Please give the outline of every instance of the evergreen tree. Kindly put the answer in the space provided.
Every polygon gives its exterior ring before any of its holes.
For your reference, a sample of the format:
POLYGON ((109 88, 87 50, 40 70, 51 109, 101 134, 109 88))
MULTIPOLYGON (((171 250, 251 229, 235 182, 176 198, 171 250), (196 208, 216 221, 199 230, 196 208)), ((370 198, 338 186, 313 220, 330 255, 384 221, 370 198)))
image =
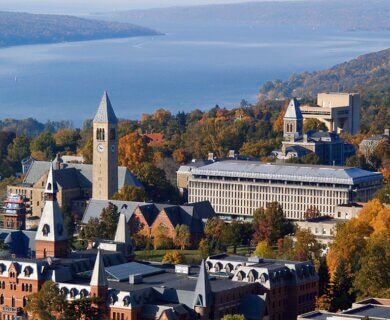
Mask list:
POLYGON ((352 278, 349 274, 348 269, 347 271, 347 266, 344 260, 340 260, 337 266, 331 282, 330 289, 330 295, 331 299, 330 306, 330 311, 334 312, 347 309, 351 307, 353 301, 355 301, 353 294, 351 294, 352 286, 352 278))

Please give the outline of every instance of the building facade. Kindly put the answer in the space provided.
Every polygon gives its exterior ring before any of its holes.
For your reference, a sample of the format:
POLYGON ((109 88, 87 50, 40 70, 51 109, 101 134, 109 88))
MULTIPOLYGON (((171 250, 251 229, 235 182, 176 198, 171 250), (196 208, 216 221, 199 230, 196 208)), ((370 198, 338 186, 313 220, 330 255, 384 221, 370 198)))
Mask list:
POLYGON ((330 165, 344 165, 347 158, 355 154, 355 150, 354 146, 346 142, 335 132, 311 131, 303 133, 303 120, 304 120, 299 102, 295 99, 292 99, 289 104, 284 117, 284 137, 282 143, 282 147, 280 151, 274 151, 273 154, 278 159, 284 160, 292 158, 300 158, 306 155, 313 153, 317 155, 323 164, 330 165))
MULTIPOLYGON (((187 176, 188 182, 187 186, 189 202, 209 201, 217 214, 227 217, 234 217, 251 218, 253 213, 257 208, 264 207, 271 202, 278 202, 282 207, 287 218, 291 219, 302 220, 307 209, 311 207, 317 208, 322 215, 334 216, 337 205, 360 201, 369 201, 373 195, 383 184, 383 174, 366 171, 358 168, 312 165, 263 163, 253 161, 225 160, 188 170, 189 164, 185 166, 183 174, 187 176)), ((181 174, 181 168, 177 171, 178 179, 181 174)))
POLYGON ((329 131, 338 133, 345 132, 355 134, 359 132, 360 128, 360 95, 357 93, 319 93, 317 96, 317 106, 302 106, 301 109, 303 119, 312 119, 310 118, 318 119, 326 125, 329 131))
POLYGON ((105 91, 97 112, 93 121, 93 179, 92 198, 100 200, 107 200, 112 198, 113 194, 118 191, 118 157, 117 148, 118 144, 117 127, 117 119, 106 91, 105 91))

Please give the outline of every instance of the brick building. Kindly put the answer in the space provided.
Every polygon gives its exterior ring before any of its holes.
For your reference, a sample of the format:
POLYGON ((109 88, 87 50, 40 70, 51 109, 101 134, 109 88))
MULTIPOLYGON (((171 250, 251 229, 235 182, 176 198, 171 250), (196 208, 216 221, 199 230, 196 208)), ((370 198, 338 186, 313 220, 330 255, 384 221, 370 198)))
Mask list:
POLYGON ((132 232, 137 232, 147 237, 153 237, 158 231, 160 224, 167 228, 167 235, 173 239, 175 236, 175 226, 184 224, 188 226, 191 234, 190 241, 192 245, 196 245, 204 235, 203 231, 205 222, 216 215, 210 203, 207 201, 192 203, 184 205, 177 205, 146 203, 129 201, 120 201, 114 200, 108 201, 91 199, 84 213, 82 224, 86 224, 92 218, 99 218, 102 210, 108 206, 110 202, 117 206, 119 211, 125 215, 132 232))

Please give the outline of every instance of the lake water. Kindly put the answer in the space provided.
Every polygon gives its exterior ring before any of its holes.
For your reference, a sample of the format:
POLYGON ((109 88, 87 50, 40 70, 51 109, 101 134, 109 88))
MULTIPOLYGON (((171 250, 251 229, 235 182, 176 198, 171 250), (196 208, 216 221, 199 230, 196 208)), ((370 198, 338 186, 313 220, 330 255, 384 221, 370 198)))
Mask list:
POLYGON ((34 117, 42 121, 51 120, 73 120, 76 125, 80 125, 84 119, 93 117, 103 91, 108 90, 118 117, 136 119, 143 113, 150 113, 159 107, 167 108, 174 113, 181 110, 206 109, 218 104, 227 107, 234 107, 242 98, 254 103, 259 88, 263 82, 277 78, 286 79, 291 73, 318 70, 343 62, 362 54, 390 47, 390 32, 343 32, 284 27, 267 29, 249 25, 219 25, 210 23, 202 26, 157 26, 159 31, 166 32, 166 36, 27 46, 0 49, 0 118, 10 117, 19 118, 34 117))

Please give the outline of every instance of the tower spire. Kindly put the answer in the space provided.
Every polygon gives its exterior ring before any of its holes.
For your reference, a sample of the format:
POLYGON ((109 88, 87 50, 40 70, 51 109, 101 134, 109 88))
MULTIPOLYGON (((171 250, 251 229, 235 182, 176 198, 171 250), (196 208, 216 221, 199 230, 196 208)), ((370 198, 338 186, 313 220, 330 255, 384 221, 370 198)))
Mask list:
POLYGON ((107 287, 108 285, 107 279, 106 277, 104 263, 102 258, 101 251, 99 248, 98 251, 95 262, 91 278, 90 285, 90 286, 99 287, 107 287))
POLYGON ((109 123, 116 124, 118 121, 114 111, 111 104, 107 91, 104 91, 103 96, 102 98, 96 114, 93 121, 95 123, 109 123))
POLYGON ((123 254, 127 257, 133 255, 133 246, 131 237, 129 227, 126 221, 126 217, 124 213, 120 213, 119 219, 118 223, 114 240, 115 242, 123 244, 123 254))
POLYGON ((292 98, 289 103, 288 107, 284 116, 284 137, 289 140, 295 140, 295 138, 297 138, 302 135, 303 123, 303 117, 300 109, 300 105, 297 99, 296 98, 292 98))
POLYGON ((196 307, 206 308, 210 307, 211 304, 212 294, 210 282, 207 271, 205 266, 205 262, 206 261, 202 260, 198 277, 194 294, 194 300, 193 305, 196 307))

